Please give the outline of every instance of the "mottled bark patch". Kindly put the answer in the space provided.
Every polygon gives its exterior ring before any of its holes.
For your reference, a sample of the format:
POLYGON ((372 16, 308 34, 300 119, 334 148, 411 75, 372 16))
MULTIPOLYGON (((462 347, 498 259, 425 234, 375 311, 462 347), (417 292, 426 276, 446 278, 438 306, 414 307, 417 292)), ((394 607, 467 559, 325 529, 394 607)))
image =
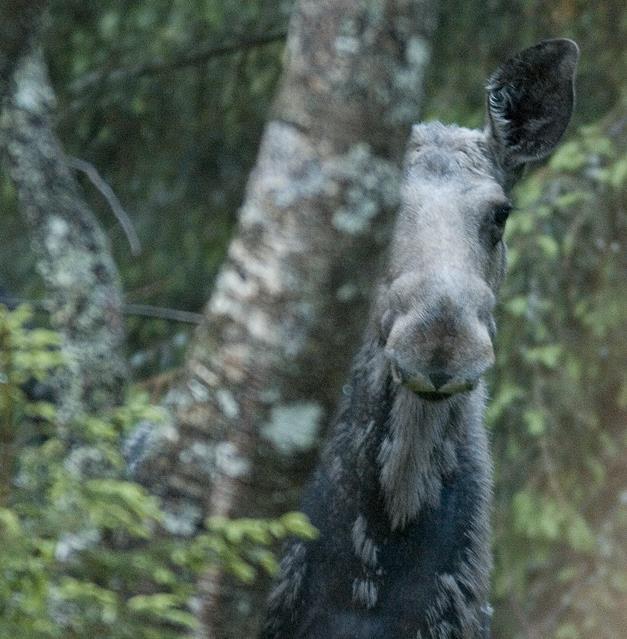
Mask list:
POLYGON ((55 378, 59 420, 64 424, 84 413, 97 413, 120 403, 127 372, 123 352, 124 334, 121 309, 122 302, 120 285, 107 238, 83 198, 52 128, 51 115, 55 100, 40 51, 26 52, 15 70, 13 87, 2 116, 2 133, 11 177, 15 184, 19 203, 30 230, 37 268, 46 286, 52 326, 60 332, 66 365, 65 372, 55 378))

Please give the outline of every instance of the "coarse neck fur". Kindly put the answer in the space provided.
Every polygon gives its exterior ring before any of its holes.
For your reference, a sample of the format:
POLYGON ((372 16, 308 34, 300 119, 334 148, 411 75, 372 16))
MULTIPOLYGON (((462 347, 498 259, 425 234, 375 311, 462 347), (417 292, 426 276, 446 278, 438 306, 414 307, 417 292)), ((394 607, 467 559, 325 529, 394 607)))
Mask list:
POLYGON ((341 462, 345 473, 352 474, 357 479, 356 486, 360 492, 381 492, 391 531, 400 529, 417 517, 423 507, 438 507, 443 478, 454 472, 458 464, 458 449, 471 431, 481 428, 483 410, 485 405, 485 388, 482 383, 473 391, 437 402, 421 398, 407 388, 394 384, 383 350, 374 332, 369 329, 369 335, 355 361, 350 389, 342 404, 334 438, 337 442, 332 441, 325 456, 328 460, 330 450, 335 458, 329 461, 338 470, 337 450, 344 451, 341 462), (359 415, 367 416, 367 420, 359 419, 359 415))

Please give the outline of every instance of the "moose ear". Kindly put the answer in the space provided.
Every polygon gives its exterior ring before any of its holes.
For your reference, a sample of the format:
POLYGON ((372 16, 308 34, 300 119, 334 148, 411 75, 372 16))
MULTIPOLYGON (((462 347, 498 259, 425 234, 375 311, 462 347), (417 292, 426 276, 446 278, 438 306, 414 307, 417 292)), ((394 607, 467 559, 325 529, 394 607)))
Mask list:
POLYGON ((568 124, 572 113, 574 100, 574 76, 580 50, 573 41, 566 39, 553 39, 544 41, 523 51, 503 64, 489 79, 487 89, 488 128, 499 157, 505 167, 511 169, 531 161, 539 160, 549 155, 557 144, 568 124))

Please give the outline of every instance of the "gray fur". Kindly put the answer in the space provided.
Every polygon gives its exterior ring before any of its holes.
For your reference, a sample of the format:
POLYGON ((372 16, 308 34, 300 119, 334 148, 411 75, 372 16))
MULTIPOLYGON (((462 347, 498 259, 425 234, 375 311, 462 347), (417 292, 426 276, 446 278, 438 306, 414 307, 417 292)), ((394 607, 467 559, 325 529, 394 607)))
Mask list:
POLYGON ((392 530, 402 528, 417 515, 423 505, 437 506, 439 499, 442 475, 452 472, 456 465, 456 429, 448 429, 450 408, 449 403, 437 404, 422 400, 409 390, 401 388, 395 397, 390 417, 390 428, 380 447, 377 459, 381 467, 379 481, 385 497, 385 502, 392 530), (421 436, 416 438, 415 424, 420 424, 421 436))
POLYGON ((376 604, 378 595, 376 582, 369 578, 356 578, 353 582, 353 600, 356 604, 361 605, 367 609, 373 608, 376 604))
POLYGON ((352 536, 353 544, 357 557, 363 562, 364 566, 373 569, 377 568, 377 557, 378 549, 373 540, 368 537, 367 532, 367 523, 363 515, 359 515, 355 521, 352 530, 352 536))
POLYGON ((283 561, 262 637, 268 639, 488 639, 489 631, 491 461, 483 421, 486 394, 481 375, 494 363, 494 305, 505 270, 506 250, 501 236, 509 208, 509 190, 523 162, 546 155, 556 145, 570 117, 576 44, 562 40, 543 42, 508 61, 491 77, 488 87, 488 125, 483 132, 435 123, 414 126, 407 155, 400 210, 392 242, 388 267, 377 290, 364 343, 354 363, 351 384, 345 390, 335 430, 302 507, 321 532, 318 542, 295 542, 283 561))
MULTIPOLYGON (((281 611, 282 616, 291 621, 295 615, 298 605, 299 599, 302 595, 302 589, 305 576, 306 566, 305 562, 306 556, 306 550, 303 543, 297 542, 292 544, 282 559, 279 568, 280 579, 271 593, 268 602, 269 610, 281 611)), ((271 631, 279 627, 278 616, 269 619, 267 623, 267 630, 271 631)))

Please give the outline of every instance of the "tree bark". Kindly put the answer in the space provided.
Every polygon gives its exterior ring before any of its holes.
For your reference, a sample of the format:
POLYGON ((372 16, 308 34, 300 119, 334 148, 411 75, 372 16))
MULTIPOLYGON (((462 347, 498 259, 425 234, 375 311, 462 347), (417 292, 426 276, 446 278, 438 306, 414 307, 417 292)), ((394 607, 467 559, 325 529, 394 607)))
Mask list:
MULTIPOLYGON (((174 423, 147 436, 136 464, 138 476, 168 501, 174 530, 190 532, 205 515, 272 517, 295 507, 301 486, 316 459, 317 445, 330 417, 362 329, 372 288, 397 205, 401 159, 410 124, 418 118, 422 83, 434 23, 435 3, 431 0, 300 0, 289 27, 284 76, 248 186, 235 235, 187 359, 185 383, 171 392, 168 400, 174 412, 174 423)), ((203 580, 200 613, 202 636, 224 639, 255 636, 264 606, 263 588, 245 589, 216 569, 203 580)))
POLYGON ((61 348, 66 360, 66 371, 54 379, 58 405, 59 423, 64 424, 86 412, 96 414, 119 403, 126 378, 126 366, 122 352, 124 339, 121 288, 107 238, 80 193, 79 187, 69 167, 61 146, 53 131, 51 121, 54 98, 41 52, 27 51, 16 66, 11 90, 2 115, 2 141, 10 175, 15 185, 19 204, 32 234, 32 244, 37 260, 37 268, 45 283, 52 327, 61 334, 61 348))

